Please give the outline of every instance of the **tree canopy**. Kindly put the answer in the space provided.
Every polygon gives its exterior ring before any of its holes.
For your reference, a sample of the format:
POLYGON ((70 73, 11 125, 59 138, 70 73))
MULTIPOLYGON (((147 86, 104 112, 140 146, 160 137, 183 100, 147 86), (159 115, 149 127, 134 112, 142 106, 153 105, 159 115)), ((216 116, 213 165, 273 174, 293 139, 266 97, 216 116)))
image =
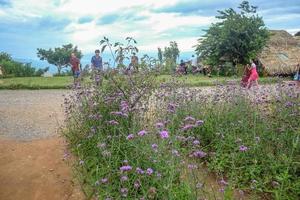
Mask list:
POLYGON ((180 50, 179 52, 178 46, 176 42, 177 41, 171 41, 169 47, 165 47, 164 50, 163 55, 166 61, 167 60, 168 60, 172 62, 172 63, 176 63, 176 61, 179 56, 180 50))
POLYGON ((65 45, 62 45, 62 47, 57 47, 53 49, 47 49, 49 50, 37 48, 37 56, 42 60, 47 60, 49 64, 52 64, 56 66, 58 70, 58 74, 62 74, 61 73, 62 68, 69 66, 70 56, 73 51, 79 59, 82 57, 82 54, 80 50, 78 50, 77 46, 73 46, 73 44, 69 44, 65 45))
POLYGON ((264 23, 263 19, 256 14, 257 8, 256 6, 251 6, 248 1, 243 1, 238 8, 241 12, 238 12, 231 8, 222 11, 218 11, 220 15, 215 17, 220 20, 220 21, 211 25, 202 39, 199 39, 196 48, 197 55, 201 57, 206 63, 215 66, 221 63, 225 60, 231 62, 235 65, 239 63, 244 64, 258 55, 266 44, 269 37, 269 33, 264 23))

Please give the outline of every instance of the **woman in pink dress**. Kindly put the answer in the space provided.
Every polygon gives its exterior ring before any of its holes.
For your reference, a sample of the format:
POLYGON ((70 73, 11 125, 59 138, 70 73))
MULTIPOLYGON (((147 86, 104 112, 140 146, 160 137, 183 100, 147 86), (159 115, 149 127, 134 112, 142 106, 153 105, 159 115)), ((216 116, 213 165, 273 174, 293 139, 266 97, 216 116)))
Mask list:
POLYGON ((248 80, 247 87, 248 89, 252 87, 251 86, 255 83, 256 86, 258 86, 258 76, 259 78, 256 68, 256 64, 252 61, 254 60, 251 60, 250 75, 248 80))

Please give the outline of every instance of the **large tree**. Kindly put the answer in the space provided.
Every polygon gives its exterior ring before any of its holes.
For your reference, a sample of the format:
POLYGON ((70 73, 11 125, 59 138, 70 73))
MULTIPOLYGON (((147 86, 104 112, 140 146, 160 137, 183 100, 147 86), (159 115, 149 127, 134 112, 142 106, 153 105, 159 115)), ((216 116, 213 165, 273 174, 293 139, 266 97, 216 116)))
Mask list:
POLYGON ((62 68, 67 67, 69 66, 70 56, 70 55, 73 51, 79 59, 82 57, 82 54, 80 50, 78 50, 77 46, 73 46, 72 44, 68 44, 66 45, 62 45, 62 47, 57 47, 53 49, 47 49, 49 50, 37 48, 37 56, 42 60, 47 60, 49 64, 52 64, 56 66, 58 71, 58 74, 62 74, 61 73, 62 68))
POLYGON ((215 66, 219 64, 224 60, 232 62, 235 65, 239 63, 243 64, 249 62, 249 60, 256 57, 261 51, 266 44, 269 37, 269 33, 265 26, 263 19, 256 14, 257 8, 256 6, 251 6, 248 1, 243 1, 239 7, 240 13, 231 8, 222 11, 218 11, 220 15, 215 17, 222 21, 220 21, 212 25, 206 32, 204 38, 200 39, 196 49, 197 54, 208 64, 215 66))

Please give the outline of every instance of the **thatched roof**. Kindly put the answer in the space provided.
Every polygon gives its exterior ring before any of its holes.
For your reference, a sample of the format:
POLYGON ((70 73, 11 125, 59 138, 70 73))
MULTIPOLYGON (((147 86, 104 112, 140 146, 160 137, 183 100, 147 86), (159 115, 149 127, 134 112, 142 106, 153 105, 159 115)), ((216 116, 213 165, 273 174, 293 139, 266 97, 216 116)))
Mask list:
POLYGON ((265 71, 270 75, 281 74, 289 74, 294 73, 297 69, 297 64, 300 63, 300 43, 297 39, 287 32, 283 30, 274 30, 269 32, 271 32, 271 36, 269 41, 267 45, 259 56, 259 60, 263 65, 265 67, 265 71))

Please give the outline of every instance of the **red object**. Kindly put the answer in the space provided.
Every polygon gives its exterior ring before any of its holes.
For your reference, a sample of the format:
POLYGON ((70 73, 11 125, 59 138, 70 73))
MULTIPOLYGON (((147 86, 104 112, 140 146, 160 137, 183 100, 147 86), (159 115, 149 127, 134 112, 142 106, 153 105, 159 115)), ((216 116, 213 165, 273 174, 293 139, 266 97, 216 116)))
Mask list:
POLYGON ((79 71, 79 65, 80 63, 79 59, 75 57, 71 57, 70 60, 70 62, 72 66, 72 70, 75 71, 79 71))
POLYGON ((250 71, 250 76, 248 80, 249 81, 253 81, 257 80, 259 76, 258 75, 256 68, 257 67, 252 67, 250 71))
POLYGON ((244 87, 246 87, 251 74, 251 69, 250 71, 247 67, 246 69, 246 72, 243 76, 242 80, 241 81, 241 85, 244 87))

